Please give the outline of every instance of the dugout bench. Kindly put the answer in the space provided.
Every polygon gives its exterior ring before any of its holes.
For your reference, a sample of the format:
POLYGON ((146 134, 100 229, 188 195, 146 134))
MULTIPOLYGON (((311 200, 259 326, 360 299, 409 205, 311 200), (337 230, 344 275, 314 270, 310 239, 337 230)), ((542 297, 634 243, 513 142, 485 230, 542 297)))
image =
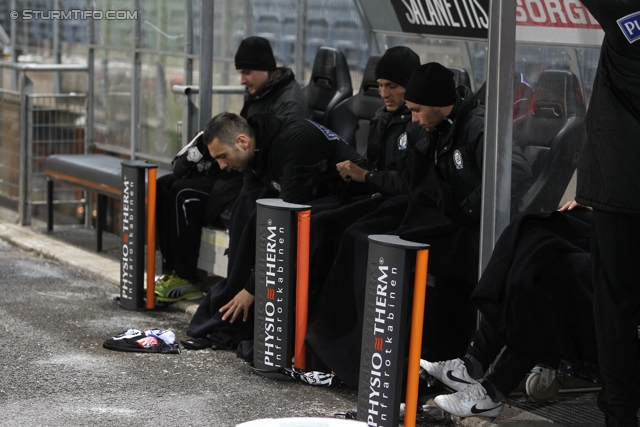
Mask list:
MULTIPOLYGON (((47 182, 47 230, 50 234, 53 230, 53 216, 54 182, 66 183, 97 194, 96 241, 96 252, 102 252, 102 235, 106 222, 107 198, 111 198, 121 200, 123 188, 122 177, 122 162, 127 160, 104 154, 63 154, 48 156, 45 160, 45 174, 47 182)), ((226 276, 226 267, 227 259, 223 254, 228 245, 228 234, 225 230, 221 230, 205 227, 203 231, 198 266, 209 275, 226 276)), ((157 168, 157 178, 172 172, 165 169, 157 168)))

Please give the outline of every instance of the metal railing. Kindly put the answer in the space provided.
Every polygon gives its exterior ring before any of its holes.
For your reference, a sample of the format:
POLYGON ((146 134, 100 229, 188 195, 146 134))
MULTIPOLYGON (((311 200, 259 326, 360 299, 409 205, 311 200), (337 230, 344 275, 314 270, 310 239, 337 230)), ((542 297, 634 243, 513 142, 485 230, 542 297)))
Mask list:
MULTIPOLYGON (((51 154, 78 154, 87 152, 91 135, 92 120, 90 95, 73 93, 34 93, 34 83, 29 74, 44 72, 53 72, 55 76, 65 72, 88 72, 88 67, 84 65, 15 63, 6 61, 0 61, 0 73, 5 74, 5 70, 11 70, 13 85, 17 85, 17 90, 2 88, 0 92, 0 150, 2 167, 0 171, 0 196, 13 202, 17 202, 20 225, 31 225, 33 206, 44 203, 45 186, 44 179, 44 159, 51 154)), ((60 199, 73 198, 75 193, 69 196, 70 189, 66 189, 67 194, 60 199)))
MULTIPOLYGON (((186 145, 191 137, 198 131, 199 115, 199 111, 196 102, 200 92, 199 86, 195 85, 173 85, 171 93, 185 95, 183 110, 183 114, 181 127, 182 133, 182 145, 186 145)), ((238 85, 236 86, 212 86, 212 95, 244 95, 246 89, 244 86, 238 85)), ((219 111, 227 111, 229 101, 228 96, 223 96, 220 100, 219 111)))

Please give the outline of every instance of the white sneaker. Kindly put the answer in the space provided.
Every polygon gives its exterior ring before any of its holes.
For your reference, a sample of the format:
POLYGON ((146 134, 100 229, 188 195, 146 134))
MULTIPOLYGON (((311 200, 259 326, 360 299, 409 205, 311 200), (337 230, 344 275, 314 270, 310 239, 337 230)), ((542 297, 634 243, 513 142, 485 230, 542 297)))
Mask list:
POLYGON ((503 400, 497 403, 492 401, 481 384, 477 383, 470 385, 463 390, 452 394, 438 396, 433 399, 436 405, 449 413, 461 417, 479 416, 493 418, 499 416, 503 410, 504 404, 503 400))
POLYGON ((440 381, 448 387, 456 391, 464 390, 469 384, 478 384, 478 381, 474 379, 469 375, 465 366, 462 360, 458 358, 452 360, 434 363, 421 359, 420 361, 420 365, 427 373, 440 381))

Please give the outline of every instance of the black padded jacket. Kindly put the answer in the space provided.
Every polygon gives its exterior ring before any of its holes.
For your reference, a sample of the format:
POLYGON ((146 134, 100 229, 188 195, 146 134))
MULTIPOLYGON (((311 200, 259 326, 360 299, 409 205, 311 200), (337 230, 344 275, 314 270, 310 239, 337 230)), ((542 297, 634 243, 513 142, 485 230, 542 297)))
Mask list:
POLYGON ((638 39, 640 23, 640 2, 617 0, 581 0, 601 25, 605 33, 587 116, 587 141, 579 159, 576 201, 595 209, 630 216, 640 216, 640 169, 638 165, 640 158, 640 65, 640 43, 638 39))
POLYGON ((336 163, 347 160, 363 166, 365 161, 355 150, 333 132, 315 122, 293 118, 285 120, 279 118, 272 114, 258 114, 251 117, 248 121, 255 133, 256 145, 256 152, 250 167, 245 173, 245 183, 243 191, 247 191, 259 185, 265 186, 279 192, 279 197, 286 202, 295 203, 305 203, 318 198, 337 194, 339 188, 347 184, 342 180, 335 167, 336 163))
POLYGON ((295 79, 293 71, 290 68, 282 67, 275 70, 273 77, 273 81, 268 84, 264 91, 256 95, 250 95, 248 91, 244 94, 244 104, 240 114, 243 117, 247 119, 253 115, 271 112, 282 118, 294 117, 305 118, 311 118, 312 111, 307 99, 300 86, 295 79))
POLYGON ((435 131, 429 133, 426 140, 415 147, 433 160, 439 173, 441 184, 444 188, 439 203, 442 212, 456 222, 463 224, 478 224, 480 219, 484 134, 484 108, 469 89, 464 86, 460 86, 456 89, 458 97, 450 114, 440 123, 435 131))
POLYGON ((365 177, 365 182, 371 192, 389 196, 401 195, 407 191, 399 170, 403 168, 407 154, 420 138, 426 138, 426 131, 416 124, 412 123, 412 116, 407 106, 403 106, 392 113, 383 108, 377 111, 370 123, 367 148, 367 167, 369 171, 365 177))

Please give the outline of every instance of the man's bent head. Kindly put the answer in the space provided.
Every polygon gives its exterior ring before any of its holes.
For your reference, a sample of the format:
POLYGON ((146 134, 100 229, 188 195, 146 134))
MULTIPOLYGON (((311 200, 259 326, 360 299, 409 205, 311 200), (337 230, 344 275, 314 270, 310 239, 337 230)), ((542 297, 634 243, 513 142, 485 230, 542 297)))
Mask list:
POLYGON ((211 156, 218 162, 220 169, 224 170, 245 171, 253 159, 256 145, 253 131, 245 119, 235 113, 224 112, 213 117, 206 125, 203 137, 208 147, 211 156))

